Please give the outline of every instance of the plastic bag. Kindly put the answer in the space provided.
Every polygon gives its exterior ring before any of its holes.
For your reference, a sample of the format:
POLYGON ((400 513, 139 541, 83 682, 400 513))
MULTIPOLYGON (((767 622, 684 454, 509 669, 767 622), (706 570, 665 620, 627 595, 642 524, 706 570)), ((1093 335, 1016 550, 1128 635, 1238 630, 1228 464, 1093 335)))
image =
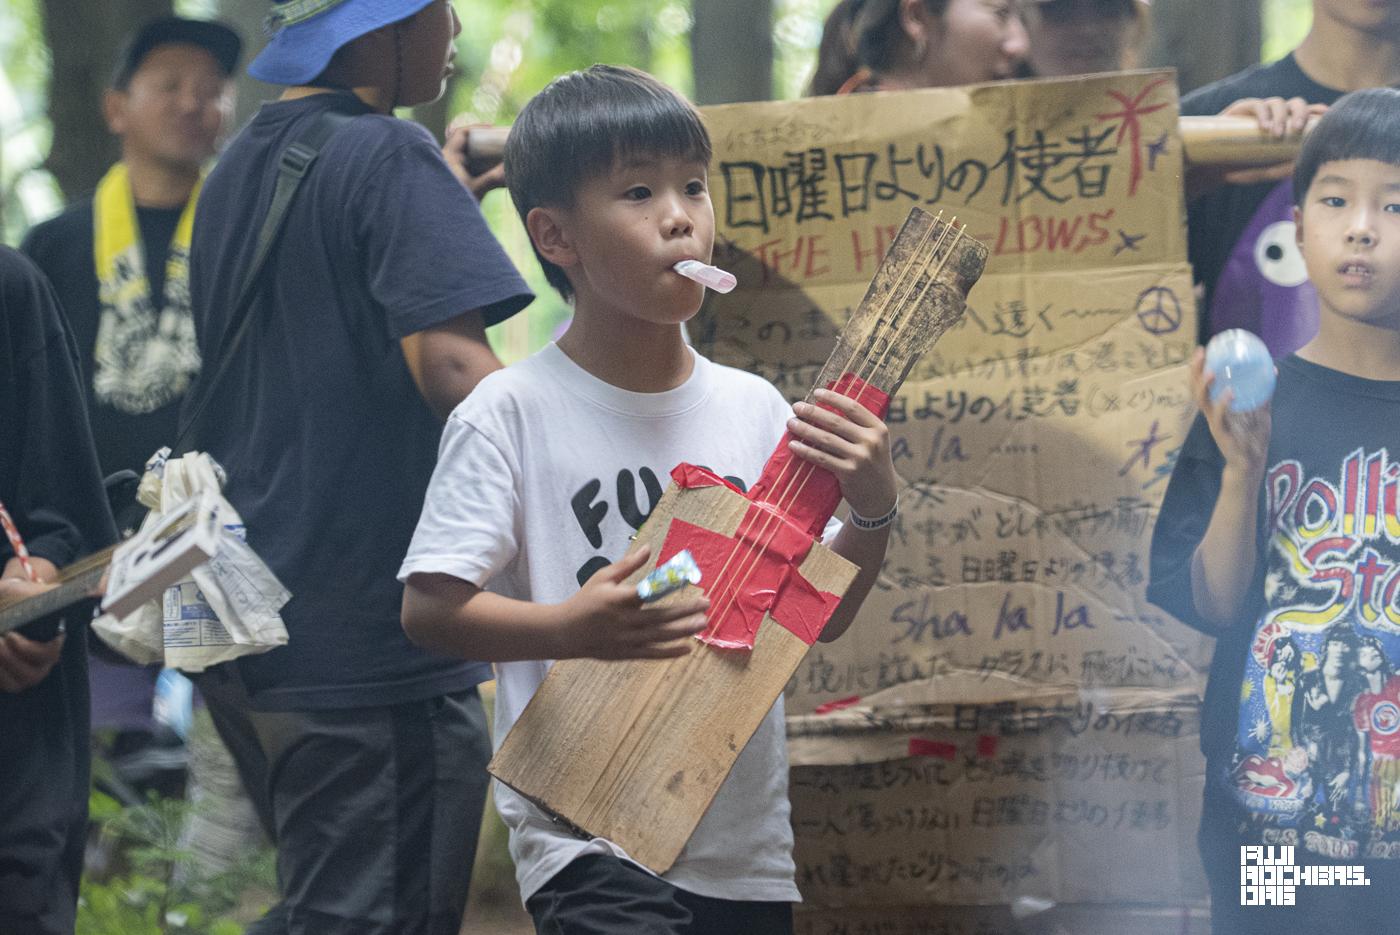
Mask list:
POLYGON ((166 589, 161 601, 149 601, 121 620, 106 614, 94 621, 93 628, 106 643, 139 663, 157 663, 187 672, 199 672, 212 665, 286 644, 288 636, 279 612, 291 596, 263 561, 246 545, 243 522, 231 505, 217 495, 225 478, 221 469, 207 454, 195 452, 169 462, 159 455, 151 460, 138 497, 154 509, 142 524, 142 531, 196 496, 214 492, 220 533, 217 551, 208 561, 196 567, 186 579, 166 589))

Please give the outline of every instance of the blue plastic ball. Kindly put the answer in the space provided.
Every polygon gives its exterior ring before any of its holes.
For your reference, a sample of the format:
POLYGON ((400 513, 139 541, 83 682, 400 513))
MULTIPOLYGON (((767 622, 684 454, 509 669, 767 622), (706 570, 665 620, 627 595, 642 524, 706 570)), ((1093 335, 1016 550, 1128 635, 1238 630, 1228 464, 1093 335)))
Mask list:
POLYGON ((1219 333, 1210 340, 1206 348, 1205 371, 1215 375, 1215 380, 1211 386, 1210 397, 1214 403, 1227 388, 1235 392, 1229 410, 1236 412, 1250 412, 1266 404, 1272 397, 1277 382, 1274 362, 1265 343, 1251 332, 1241 329, 1231 329, 1219 333))

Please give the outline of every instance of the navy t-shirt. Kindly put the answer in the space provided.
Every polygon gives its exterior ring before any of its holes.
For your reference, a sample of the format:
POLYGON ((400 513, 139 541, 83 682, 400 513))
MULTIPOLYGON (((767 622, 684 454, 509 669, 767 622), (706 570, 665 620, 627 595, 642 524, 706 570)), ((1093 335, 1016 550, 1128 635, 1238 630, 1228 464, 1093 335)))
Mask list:
POLYGON ((1400 800, 1391 794, 1400 772, 1400 474, 1390 435, 1400 413, 1400 381, 1369 381, 1292 356, 1280 361, 1265 476, 1258 495, 1257 564, 1245 605, 1232 625, 1216 628, 1197 614, 1192 596, 1191 565, 1220 493, 1224 460, 1203 418, 1198 416, 1181 451, 1154 529, 1147 599, 1217 640, 1203 707, 1201 742, 1208 764, 1205 794, 1213 802, 1232 805, 1246 844, 1291 845, 1317 857, 1355 863, 1373 859, 1400 860, 1400 800))
MULTIPOLYGON (((449 171, 429 133, 413 123, 366 112, 342 128, 325 146, 290 209, 282 238, 264 271, 252 329, 196 430, 196 447, 209 451, 229 473, 225 494, 246 523, 248 541, 294 595, 282 613, 290 634, 287 646, 237 662, 257 706, 269 709, 324 709, 400 703, 465 688, 490 677, 489 666, 431 655, 410 644, 399 625, 402 588, 394 578, 412 534, 435 461, 441 424, 420 396, 400 350, 399 339, 478 308, 492 325, 527 305, 532 296, 483 221, 475 201, 449 171)), ((202 189, 192 242, 191 289, 201 355, 210 374, 274 189, 280 154, 324 109, 365 110, 346 94, 329 94, 266 104, 232 142, 202 189)))
MULTIPOLYGON (((32 553, 63 566, 115 540, 88 425, 74 347, 49 284, 32 263, 7 247, 0 246, 0 495, 32 553)), ((76 609, 64 618, 70 630, 58 664, 42 681, 20 693, 0 692, 0 907, 0 932, 71 931, 86 834, 89 781, 89 705, 84 614, 76 609)), ((13 555, 7 538, 0 534, 0 568, 13 555)))

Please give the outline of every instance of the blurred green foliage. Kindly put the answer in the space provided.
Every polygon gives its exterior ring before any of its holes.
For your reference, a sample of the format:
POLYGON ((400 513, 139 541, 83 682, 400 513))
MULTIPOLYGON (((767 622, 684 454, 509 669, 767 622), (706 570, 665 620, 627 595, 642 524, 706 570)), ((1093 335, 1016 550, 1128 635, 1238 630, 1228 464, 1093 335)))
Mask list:
POLYGON ((37 0, 0 0, 0 118, 0 232, 3 242, 15 244, 29 224, 60 207, 58 188, 46 173, 38 169, 50 146, 51 130, 45 114, 48 84, 49 62, 37 0))
POLYGON ((114 854, 109 871, 101 875, 88 872, 81 882, 76 930, 77 935, 241 935, 246 919, 257 916, 275 896, 274 857, 267 848, 226 872, 211 876, 202 874, 197 859, 180 845, 181 833, 191 806, 183 800, 153 797, 144 804, 125 807, 100 791, 92 791, 89 801, 91 820, 99 830, 103 845, 114 854), (263 905, 248 907, 250 896, 255 900, 261 895, 263 905))
POLYGON ((1279 59, 1298 45, 1307 33, 1312 21, 1312 0, 1263 0, 1262 16, 1263 24, 1263 46, 1261 60, 1267 62, 1279 59))

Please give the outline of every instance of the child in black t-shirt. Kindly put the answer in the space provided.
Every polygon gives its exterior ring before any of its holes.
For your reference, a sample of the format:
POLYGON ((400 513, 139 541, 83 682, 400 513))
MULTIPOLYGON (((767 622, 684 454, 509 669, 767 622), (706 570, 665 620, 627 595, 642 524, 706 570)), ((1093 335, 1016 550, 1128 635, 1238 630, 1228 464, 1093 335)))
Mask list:
MULTIPOLYGON (((1229 411, 1230 391, 1213 400, 1201 350, 1192 363, 1192 387, 1201 411, 1180 454, 1154 534, 1149 599, 1217 640, 1201 721, 1207 775, 1200 845, 1212 893, 1215 932, 1367 932, 1389 930, 1400 911, 1400 680, 1390 674, 1400 656, 1400 446, 1391 454, 1389 433, 1400 421, 1400 91, 1377 89, 1347 95, 1329 112, 1307 140, 1295 171, 1297 240, 1319 298, 1320 328, 1316 338, 1282 362, 1273 403, 1248 414, 1229 411), (1294 890, 1250 888, 1266 881, 1262 861, 1363 868, 1370 885, 1310 885, 1300 870, 1294 890), (1272 847, 1272 852, 1244 852, 1248 845, 1272 847)), ((1296 871, 1272 869, 1280 883, 1291 883, 1296 871)), ((1356 881, 1361 870, 1338 874, 1356 881)))
MULTIPOLYGON (((0 497, 30 555, 21 559, 8 537, 0 534, 0 606, 31 597, 59 578, 58 568, 116 540, 88 422, 74 343, 50 284, 30 260, 0 245, 0 486, 0 497)), ((0 635, 0 932, 51 935, 73 932, 88 822, 89 759, 89 703, 85 620, 91 608, 81 604, 63 615, 68 634, 46 639, 29 628, 0 635)))

